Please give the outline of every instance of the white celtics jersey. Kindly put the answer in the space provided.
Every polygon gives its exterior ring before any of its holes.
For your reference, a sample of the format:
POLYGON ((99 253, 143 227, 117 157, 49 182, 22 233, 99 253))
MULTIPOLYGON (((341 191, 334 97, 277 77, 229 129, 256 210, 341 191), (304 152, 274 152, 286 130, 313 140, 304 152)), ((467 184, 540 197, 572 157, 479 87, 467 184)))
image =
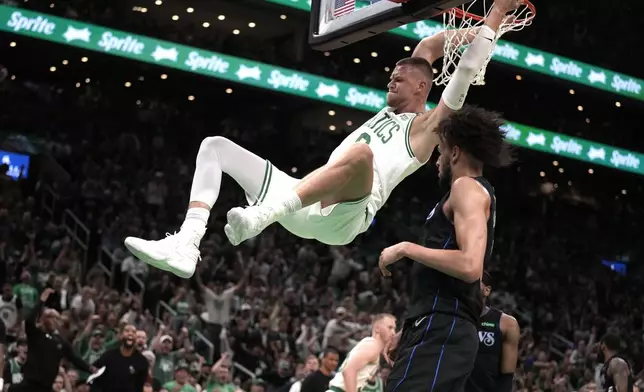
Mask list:
POLYGON ((18 317, 18 310, 16 304, 17 296, 13 295, 11 299, 6 300, 0 295, 0 317, 4 323, 7 330, 8 330, 14 327, 17 321, 18 317))
MULTIPOLYGON (((361 340, 347 355, 347 356, 335 375, 333 379, 329 382, 329 386, 343 390, 345 390, 345 385, 342 373, 351 356, 356 354, 356 353, 365 342, 374 341, 374 337, 368 337, 361 340)), ((362 388, 366 386, 368 381, 376 374, 379 364, 379 355, 374 362, 370 362, 363 368, 358 371, 357 376, 357 390, 362 392, 362 388)))
POLYGON ((393 190, 401 181, 414 172, 424 164, 418 161, 411 148, 410 137, 411 126, 416 114, 412 113, 395 114, 392 108, 387 107, 383 109, 348 136, 333 152, 329 161, 333 160, 353 144, 363 142, 369 145, 374 155, 374 180, 372 194, 375 210, 381 209, 393 190))

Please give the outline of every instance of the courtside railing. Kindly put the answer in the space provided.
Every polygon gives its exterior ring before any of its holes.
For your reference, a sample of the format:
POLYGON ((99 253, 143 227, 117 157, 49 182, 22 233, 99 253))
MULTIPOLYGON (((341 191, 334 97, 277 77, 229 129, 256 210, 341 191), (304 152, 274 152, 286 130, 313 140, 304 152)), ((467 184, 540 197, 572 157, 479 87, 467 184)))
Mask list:
POLYGON ((80 252, 80 257, 82 269, 81 272, 81 276, 85 276, 87 270, 88 250, 90 239, 90 231, 84 223, 70 210, 66 209, 63 214, 62 221, 63 226, 71 240, 71 246, 80 252))
POLYGON ((42 188, 41 201, 41 208, 44 213, 48 214, 48 219, 55 219, 56 208, 59 198, 58 194, 48 185, 44 185, 42 188))
MULTIPOLYGON (((207 338, 199 331, 194 331, 190 337, 193 346, 197 346, 199 342, 208 347, 208 351, 207 358, 205 358, 209 363, 213 363, 214 357, 215 348, 212 342, 207 338)), ((178 314, 170 305, 163 301, 159 301, 156 310, 155 319, 158 326, 165 323, 163 319, 163 313, 166 312, 170 315, 170 318, 174 318, 178 317, 178 314)))

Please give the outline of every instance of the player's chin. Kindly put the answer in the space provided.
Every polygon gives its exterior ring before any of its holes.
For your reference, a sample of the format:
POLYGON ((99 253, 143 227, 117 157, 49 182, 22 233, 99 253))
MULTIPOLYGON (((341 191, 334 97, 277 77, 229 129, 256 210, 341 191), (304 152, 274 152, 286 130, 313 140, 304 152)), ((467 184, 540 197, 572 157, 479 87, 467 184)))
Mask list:
POLYGON ((387 105, 392 107, 396 105, 398 101, 398 97, 396 93, 388 92, 386 96, 386 101, 387 105))

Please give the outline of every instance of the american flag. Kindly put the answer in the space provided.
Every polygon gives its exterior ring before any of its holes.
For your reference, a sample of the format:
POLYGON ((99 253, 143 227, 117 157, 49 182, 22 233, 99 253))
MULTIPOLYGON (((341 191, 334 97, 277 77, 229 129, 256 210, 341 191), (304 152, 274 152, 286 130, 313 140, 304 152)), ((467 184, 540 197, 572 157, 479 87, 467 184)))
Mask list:
POLYGON ((333 14, 334 18, 337 18, 344 15, 349 14, 355 10, 355 0, 335 0, 335 6, 333 14))

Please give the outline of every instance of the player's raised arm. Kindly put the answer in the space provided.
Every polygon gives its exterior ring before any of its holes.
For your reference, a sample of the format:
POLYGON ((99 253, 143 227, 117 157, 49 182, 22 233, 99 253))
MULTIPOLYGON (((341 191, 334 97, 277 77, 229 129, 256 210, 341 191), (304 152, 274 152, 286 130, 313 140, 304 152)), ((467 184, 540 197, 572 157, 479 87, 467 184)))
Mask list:
POLYGON ((515 9, 521 4, 522 0, 495 0, 494 6, 485 20, 485 24, 481 27, 473 41, 464 52, 460 61, 452 77, 444 91, 441 99, 438 105, 433 111, 432 115, 434 124, 447 116, 453 111, 459 110, 462 108, 470 86, 476 75, 483 66, 487 58, 494 48, 495 38, 497 31, 506 17, 507 13, 515 9))
MULTIPOLYGON (((412 57, 421 57, 427 60, 431 64, 444 56, 445 41, 446 39, 444 30, 438 33, 428 37, 424 38, 418 43, 413 52, 412 57)), ((470 28, 466 29, 458 29, 456 34, 452 34, 451 41, 460 41, 464 34, 467 36, 462 39, 462 41, 468 44, 474 40, 480 28, 470 28)))

